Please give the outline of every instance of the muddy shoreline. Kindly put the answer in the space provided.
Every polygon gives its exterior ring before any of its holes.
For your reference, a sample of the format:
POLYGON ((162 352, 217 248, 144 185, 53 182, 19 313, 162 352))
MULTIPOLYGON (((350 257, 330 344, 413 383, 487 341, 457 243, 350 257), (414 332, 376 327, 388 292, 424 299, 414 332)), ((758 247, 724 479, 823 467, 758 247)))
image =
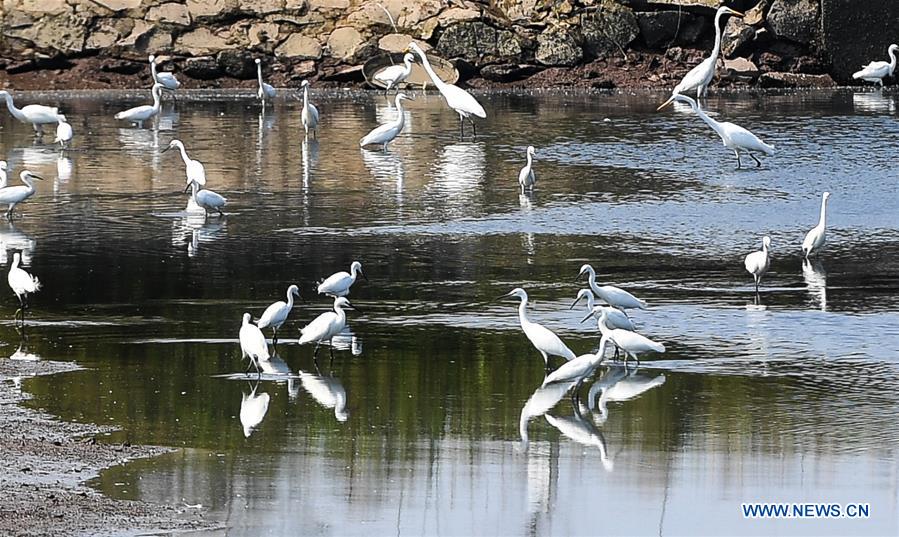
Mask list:
POLYGON ((0 428, 7 432, 0 436, 0 463, 6 470, 0 474, 0 490, 4 491, 0 505, 0 536, 68 535, 124 535, 178 532, 209 529, 212 525, 204 520, 202 511, 185 506, 174 506, 111 499, 85 485, 86 481, 95 477, 104 469, 134 459, 158 456, 171 450, 166 448, 125 444, 108 444, 97 441, 97 436, 113 429, 96 425, 63 422, 49 415, 24 407, 21 403, 31 398, 21 387, 22 381, 32 376, 56 374, 80 369, 75 364, 49 361, 20 361, 5 359, 0 361, 0 428))

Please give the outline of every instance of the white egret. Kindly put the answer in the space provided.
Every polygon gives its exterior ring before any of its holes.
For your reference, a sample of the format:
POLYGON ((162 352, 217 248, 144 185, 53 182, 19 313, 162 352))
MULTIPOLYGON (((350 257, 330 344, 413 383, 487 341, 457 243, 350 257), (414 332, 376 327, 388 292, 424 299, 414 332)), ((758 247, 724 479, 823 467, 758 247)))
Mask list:
POLYGON ((817 256, 825 245, 826 239, 826 209, 828 200, 830 196, 830 192, 824 192, 822 197, 819 220, 818 224, 807 233, 803 241, 802 248, 803 255, 806 259, 813 254, 817 256))
POLYGON ((206 175, 204 166, 200 161, 190 158, 183 143, 179 139, 174 139, 169 144, 162 152, 162 154, 172 149, 178 149, 185 165, 188 187, 192 181, 201 186, 205 185, 206 181, 206 175))
POLYGON ((402 101, 411 99, 403 93, 398 93, 395 98, 395 103, 397 111, 397 116, 395 120, 386 123, 374 129, 360 140, 360 147, 377 144, 382 145, 382 149, 386 151, 388 143, 394 140, 402 131, 404 127, 405 117, 402 101))
POLYGON ((486 112, 480 104, 471 94, 455 85, 446 83, 440 79, 431 66, 425 53, 416 42, 409 43, 409 49, 417 53, 425 70, 449 107, 459 114, 460 120, 460 136, 464 134, 464 120, 468 119, 472 125, 474 134, 476 136, 476 126, 471 117, 473 115, 482 118, 486 118, 486 112))
POLYGON ((173 91, 178 89, 181 85, 172 72, 157 72, 156 63, 156 58, 153 54, 148 57, 151 68, 151 72, 154 83, 162 85, 164 89, 172 90, 173 91))
MULTIPOLYGON (((243 318, 242 325, 239 332, 239 341, 242 354, 242 358, 249 358, 251 365, 256 367, 257 373, 261 373, 259 362, 269 360, 270 356, 267 342, 262 332, 256 325, 252 324, 250 313, 244 313, 243 318)), ((249 372, 249 365, 247 370, 249 372)))
POLYGON ((135 123, 142 129, 143 122, 154 117, 159 113, 161 105, 160 104, 161 92, 164 86, 157 83, 152 88, 153 105, 144 105, 136 107, 117 113, 114 117, 118 120, 124 120, 135 123))
POLYGON ((526 152, 527 163, 519 172, 518 180, 522 193, 526 190, 533 190, 536 182, 536 177, 532 168, 533 158, 535 154, 535 148, 532 146, 528 146, 526 152))
POLYGON ((718 122, 707 115, 692 98, 682 95, 675 95, 674 99, 689 104, 693 111, 717 133, 722 141, 723 145, 734 152, 738 160, 737 170, 741 168, 740 152, 745 152, 757 163, 757 167, 761 167, 761 162, 754 153, 759 152, 770 156, 774 154, 775 147, 765 143, 748 130, 744 128, 729 122, 718 122))
POLYGON ((267 99, 275 99, 277 92, 274 87, 264 82, 263 81, 262 74, 261 59, 257 58, 255 61, 257 68, 257 78, 259 87, 257 91, 257 98, 263 102, 267 99))
POLYGON ((592 354, 585 354, 577 357, 565 363, 545 377, 543 382, 543 386, 553 383, 560 382, 577 382, 579 386, 581 381, 588 376, 600 365, 603 360, 606 345, 610 338, 604 335, 600 341, 600 346, 596 353, 592 354))
MULTIPOLYGON (((612 329, 607 326, 607 312, 603 311, 600 314, 599 328, 604 338, 607 338, 625 353, 625 364, 627 364, 628 357, 633 357, 639 365, 639 355, 649 352, 653 352, 664 353, 666 350, 664 345, 632 331, 620 329, 612 329)), ((581 321, 583 322, 593 316, 593 311, 581 321)), ((604 351, 601 341, 601 351, 604 351)))
POLYGON ((411 74, 414 57, 411 53, 406 53, 403 58, 403 65, 393 65, 377 72, 372 78, 386 85, 385 94, 389 93, 390 89, 405 81, 411 74))
POLYGON ((0 160, 0 189, 5 188, 8 183, 8 163, 4 160, 0 160))
POLYGON ((300 86, 303 88, 303 106, 301 114, 301 118, 307 137, 310 129, 311 129, 315 135, 319 119, 319 110, 309 101, 309 82, 305 79, 300 86))
POLYGON ((350 288, 356 281, 357 275, 361 275, 367 282, 367 278, 362 270, 362 264, 357 261, 352 261, 350 268, 350 272, 342 271, 333 274, 324 280, 318 285, 317 290, 318 294, 323 294, 336 297, 349 295, 350 288))
MULTIPOLYGON (((300 330, 301 334, 299 344, 303 344, 315 342, 316 346, 313 355, 315 357, 322 342, 331 342, 332 338, 340 333, 346 327, 346 315, 344 308, 354 309, 358 311, 344 296, 339 296, 335 298, 333 306, 334 311, 322 313, 310 323, 300 330)), ((330 355, 333 360, 333 345, 330 345, 330 355)))
POLYGON ((43 178, 27 170, 20 173, 20 178, 24 185, 8 186, 0 189, 0 204, 8 204, 8 209, 5 215, 8 220, 12 220, 12 214, 15 206, 31 197, 35 192, 35 188, 31 180, 41 180, 43 178))
POLYGON ((628 292, 614 286, 609 285, 599 286, 596 281, 596 273, 592 266, 588 264, 584 264, 580 269, 578 279, 586 273, 588 277, 588 282, 591 289, 597 297, 613 307, 621 310, 632 309, 646 309, 647 306, 645 302, 637 298, 628 292))
POLYGON ((71 126, 67 121, 67 118, 62 114, 57 115, 57 122, 56 137, 53 143, 59 143, 61 148, 66 148, 70 143, 73 138, 73 130, 71 126))
POLYGON ((518 312, 520 324, 526 336, 543 357, 547 368, 549 368, 549 355, 564 357, 567 360, 574 360, 576 356, 561 340, 558 336, 548 329, 541 325, 530 321, 527 314, 528 294, 521 288, 516 288, 498 298, 502 298, 515 296, 520 299, 518 312))
POLYGON ((744 265, 747 271, 753 275, 755 283, 756 294, 758 293, 760 281, 762 277, 768 270, 770 266, 769 247, 770 249, 771 240, 769 236, 764 236, 762 242, 762 250, 753 252, 745 256, 744 265))
POLYGON ((342 383, 337 379, 331 376, 318 375, 300 370, 298 372, 303 387, 317 403, 326 408, 333 409, 335 417, 339 422, 344 422, 348 419, 346 391, 342 383))
POLYGON ((20 109, 15 106, 9 91, 0 91, 0 96, 4 97, 9 111, 16 119, 23 123, 28 123, 32 125, 36 134, 43 134, 42 126, 45 124, 56 124, 59 112, 58 108, 41 105, 26 105, 20 109))
POLYGON ((706 94, 709 85, 714 76, 718 57, 720 53, 722 34, 720 20, 723 15, 728 14, 744 17, 744 14, 722 5, 717 11, 714 19, 715 33, 715 41, 711 55, 689 71, 679 84, 673 89, 671 97, 656 109, 660 110, 674 101, 676 96, 696 89, 696 97, 697 101, 706 94))
POLYGON ((876 83, 883 87, 883 78, 893 75, 897 62, 896 51, 899 50, 899 45, 891 44, 888 48, 888 54, 890 58, 890 62, 880 61, 874 61, 865 66, 859 71, 853 74, 853 79, 861 79, 868 82, 876 83))
POLYGON ((288 317, 294 305, 294 296, 300 297, 299 289, 297 285, 290 285, 287 291, 287 301, 277 301, 268 306, 258 321, 257 326, 261 329, 272 327, 274 335, 272 343, 277 344, 277 333, 288 317))
POLYGON ((24 310, 28 308, 28 294, 38 292, 41 288, 41 284, 37 278, 19 267, 21 257, 19 251, 13 255, 13 260, 8 273, 8 284, 19 300, 22 317, 24 323, 24 310))
POLYGON ((192 212, 193 207, 198 207, 203 209, 206 215, 212 212, 217 212, 219 216, 224 216, 222 209, 227 204, 227 199, 215 192, 207 189, 200 189, 198 182, 192 181, 188 184, 191 190, 191 197, 188 206, 188 212, 192 212))
POLYGON ((606 310, 608 315, 607 325, 611 328, 619 328, 632 331, 636 330, 635 326, 632 321, 625 312, 617 308, 610 306, 597 306, 595 303, 595 297, 590 289, 580 289, 576 298, 569 308, 572 309, 582 298, 586 300, 587 310, 593 312, 598 316, 600 311, 606 310))
POLYGON ((250 394, 242 393, 242 397, 239 417, 245 437, 248 438, 252 433, 262 422, 268 410, 270 401, 270 396, 266 393, 256 394, 258 383, 252 389, 250 394))

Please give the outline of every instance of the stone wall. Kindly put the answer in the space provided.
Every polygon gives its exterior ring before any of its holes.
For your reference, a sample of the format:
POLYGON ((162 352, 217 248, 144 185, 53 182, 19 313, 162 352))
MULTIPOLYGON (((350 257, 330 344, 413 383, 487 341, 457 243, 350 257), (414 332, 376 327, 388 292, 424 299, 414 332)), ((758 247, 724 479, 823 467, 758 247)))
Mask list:
MULTIPOLYGON (((657 54, 669 59, 696 60, 682 50, 709 50, 713 36, 712 17, 717 0, 210 0, 3 0, 1 16, 0 60, 9 74, 45 69, 63 70, 81 59, 101 60, 104 71, 132 74, 144 69, 148 53, 165 56, 167 68, 193 80, 248 79, 255 77, 254 57, 265 57, 276 83, 291 84, 308 77, 345 82, 361 80, 360 65, 376 54, 402 50, 414 38, 456 64, 464 78, 479 78, 499 83, 523 79, 547 68, 575 68, 598 60, 623 59, 625 67, 633 53, 657 54)), ((731 63, 731 76, 749 81, 768 71, 820 74, 839 64, 839 79, 846 79, 842 57, 824 52, 819 0, 736 0, 733 7, 748 10, 746 19, 730 18, 725 31, 724 57, 744 59, 731 63)), ((852 0, 822 0, 826 12, 861 9, 852 0)), ((643 76, 649 84, 651 72, 643 76)))

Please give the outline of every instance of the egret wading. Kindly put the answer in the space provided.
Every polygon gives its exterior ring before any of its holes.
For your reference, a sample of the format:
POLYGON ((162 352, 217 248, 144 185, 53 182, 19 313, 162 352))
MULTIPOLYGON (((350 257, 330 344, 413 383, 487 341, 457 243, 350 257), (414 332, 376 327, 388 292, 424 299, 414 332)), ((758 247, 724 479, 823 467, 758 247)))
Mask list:
POLYGON ((57 118, 56 138, 54 139, 54 143, 59 143, 61 148, 64 149, 69 146, 73 137, 73 130, 70 124, 68 123, 65 115, 59 114, 57 118))
POLYGON ((596 281, 596 273, 592 266, 588 264, 583 264, 579 271, 578 280, 585 274, 587 275, 590 288, 597 297, 613 307, 621 310, 632 309, 646 309, 647 306, 645 302, 637 298, 632 294, 617 287, 609 285, 599 286, 596 281))
POLYGON ((255 62, 257 69, 257 77, 258 83, 257 98, 264 103, 267 100, 275 99, 277 93, 276 89, 263 81, 262 74, 261 59, 257 58, 255 62))
POLYGON ((326 312, 320 315, 307 325, 300 330, 301 335, 298 344, 317 343, 312 357, 316 358, 321 342, 328 342, 331 360, 333 360, 333 345, 330 344, 333 337, 339 334, 346 327, 346 315, 345 308, 359 310, 350 303, 348 299, 343 296, 339 296, 334 299, 333 307, 334 311, 326 312))
POLYGON ((533 146, 528 146, 526 152, 527 163, 519 172, 518 180, 522 194, 526 190, 533 191, 536 181, 536 177, 532 167, 534 154, 536 150, 533 146))
POLYGON ((707 89, 714 76, 718 57, 720 53, 722 37, 721 19, 723 15, 728 14, 744 17, 744 14, 725 6, 718 8, 714 19, 715 33, 715 41, 711 55, 689 71, 679 84, 672 90, 672 96, 656 109, 660 110, 674 101, 677 95, 691 91, 695 88, 697 102, 707 93, 707 89))
MULTIPOLYGON (((635 326, 632 321, 625 312, 615 307, 609 306, 599 306, 599 308, 606 310, 608 314, 608 320, 607 325, 612 328, 619 328, 627 330, 636 330, 635 326)), ((571 304, 569 309, 573 309, 576 304, 582 299, 585 299, 588 311, 592 311, 596 308, 594 293, 589 289, 580 289, 575 299, 571 304)))
POLYGON ((803 241, 802 248, 803 257, 807 259, 812 255, 816 256, 820 254, 824 247, 826 242, 826 213, 827 203, 830 196, 830 192, 824 192, 822 197, 819 220, 818 224, 807 233, 803 241))
POLYGON ((530 321, 527 314, 528 294, 521 288, 516 288, 501 296, 500 299, 513 296, 520 299, 518 314, 521 327, 528 339, 541 354, 545 362, 545 367, 549 369, 549 356, 559 356, 569 360, 575 359, 576 355, 561 340, 557 335, 540 324, 530 321))
POLYGON ((16 205, 30 198, 35 192, 35 187, 31 180, 42 180, 42 177, 26 170, 20 173, 20 178, 24 185, 8 186, 0 189, 0 204, 8 204, 8 209, 5 214, 7 220, 12 220, 13 211, 16 205))
POLYGON ((227 204, 227 199, 216 192, 206 189, 201 189, 199 183, 191 181, 189 185, 191 192, 191 200, 194 206, 202 208, 207 216, 210 212, 217 213, 220 218, 224 216, 222 209, 227 204))
POLYGON ((386 85, 385 96, 394 87, 405 81, 410 76, 412 69, 412 65, 414 61, 414 55, 410 53, 406 53, 403 58, 403 65, 393 65, 377 72, 372 78, 386 85))
POLYGON ((609 339, 606 335, 601 338, 599 348, 595 354, 585 354, 577 357, 567 362, 545 377, 542 385, 546 386, 553 383, 562 382, 577 382, 577 387, 602 363, 606 345, 609 339))
POLYGON ((367 278, 362 269, 362 264, 357 261, 352 261, 350 268, 350 272, 342 271, 333 274, 324 280, 318 285, 317 290, 318 294, 323 294, 335 297, 347 296, 350 291, 350 287, 356 282, 357 275, 361 275, 367 282, 367 278))
MULTIPOLYGON (((604 339, 607 338, 625 353, 625 364, 627 364, 628 357, 633 357, 639 365, 639 355, 649 352, 653 352, 664 353, 666 349, 664 345, 632 331, 620 329, 615 329, 609 328, 607 323, 608 313, 604 310, 600 310, 599 327, 604 339)), ((585 321, 592 317, 596 312, 594 311, 583 318, 581 322, 585 321)))
POLYGON ((397 111, 397 118, 374 129, 360 140, 360 147, 371 145, 382 145, 382 149, 386 152, 388 143, 394 140, 403 130, 405 120, 404 111, 402 104, 402 100, 412 100, 403 93, 398 93, 395 98, 395 104, 397 111))
POLYGON ((136 107, 117 113, 114 117, 118 120, 125 120, 137 124, 139 128, 143 128, 143 122, 154 117, 159 113, 161 105, 160 106, 161 93, 164 86, 158 83, 153 86, 151 91, 153 99, 153 105, 144 105, 136 107))
POLYGON ((250 366, 255 366, 258 375, 262 373, 258 362, 264 361, 268 361, 270 357, 268 346, 265 338, 262 332, 256 325, 252 324, 250 313, 244 313, 241 327, 239 333, 239 341, 242 354, 242 358, 249 358, 250 362, 247 369, 248 373, 250 366))
POLYGON ((20 252, 15 252, 13 258, 8 275, 8 284, 18 299, 20 304, 20 308, 16 313, 16 317, 21 311, 22 321, 24 322, 25 311, 28 307, 28 294, 35 293, 41 289, 41 284, 37 278, 19 267, 21 258, 20 252))
POLYGON ((181 85, 172 72, 157 72, 156 63, 156 58, 153 54, 148 57, 151 69, 151 74, 155 84, 160 84, 165 89, 173 91, 178 89, 181 85))
POLYGON ((473 115, 482 118, 486 118, 486 112, 480 104, 471 94, 455 85, 446 83, 440 79, 431 66, 425 53, 416 42, 411 42, 408 48, 419 56, 423 67, 445 100, 448 106, 460 115, 460 137, 464 135, 464 120, 468 119, 472 126, 474 135, 476 136, 476 126, 471 117, 473 115))
POLYGON ((258 321, 257 325, 261 330, 270 326, 273 330, 273 344, 277 344, 278 339, 277 335, 278 331, 287 319, 294 305, 294 296, 300 298, 299 289, 297 285, 290 285, 286 293, 287 301, 278 301, 268 306, 258 321))
POLYGON ((50 107, 42 105, 26 105, 20 109, 15 106, 11 94, 7 91, 0 91, 0 95, 5 99, 7 107, 12 116, 23 123, 31 124, 36 134, 39 135, 43 134, 43 125, 48 124, 56 124, 58 120, 59 110, 55 107, 50 107))
POLYGON ((753 153, 763 153, 770 156, 774 154, 775 147, 765 143, 748 130, 744 128, 729 122, 718 122, 707 115, 692 98, 682 95, 676 95, 673 99, 689 104, 693 111, 715 131, 721 139, 724 146, 733 151, 738 161, 737 169, 742 168, 740 156, 742 152, 747 153, 756 163, 758 168, 762 163, 753 153))
POLYGON ((317 137, 316 131, 319 120, 319 110, 309 101, 309 82, 305 79, 300 86, 303 88, 303 105, 301 115, 301 120, 307 136, 310 130, 313 130, 314 137, 317 137))
POLYGON ((877 83, 882 89, 883 85, 883 78, 893 75, 897 62, 896 52, 899 51, 899 45, 891 44, 888 48, 888 54, 890 58, 890 62, 880 61, 871 61, 868 65, 863 66, 861 70, 853 74, 853 79, 860 79, 868 82, 877 83))
POLYGON ((744 265, 747 271, 753 275, 755 284, 756 293, 759 293, 759 285, 762 277, 768 270, 770 266, 770 256, 769 251, 771 240, 769 236, 764 236, 762 240, 762 250, 753 252, 745 256, 744 265))
POLYGON ((195 182, 202 186, 206 184, 206 175, 204 166, 200 161, 190 158, 183 143, 179 139, 174 139, 169 144, 162 152, 162 154, 172 149, 178 149, 185 166, 188 187, 191 182, 195 182))

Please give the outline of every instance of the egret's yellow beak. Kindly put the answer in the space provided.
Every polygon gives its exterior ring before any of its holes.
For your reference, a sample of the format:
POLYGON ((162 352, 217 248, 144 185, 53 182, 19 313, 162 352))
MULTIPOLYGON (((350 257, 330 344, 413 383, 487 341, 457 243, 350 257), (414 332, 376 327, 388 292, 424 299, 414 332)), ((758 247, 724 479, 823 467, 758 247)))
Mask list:
POLYGON ((670 104, 675 100, 674 96, 672 96, 657 108, 657 112, 664 108, 670 104))

